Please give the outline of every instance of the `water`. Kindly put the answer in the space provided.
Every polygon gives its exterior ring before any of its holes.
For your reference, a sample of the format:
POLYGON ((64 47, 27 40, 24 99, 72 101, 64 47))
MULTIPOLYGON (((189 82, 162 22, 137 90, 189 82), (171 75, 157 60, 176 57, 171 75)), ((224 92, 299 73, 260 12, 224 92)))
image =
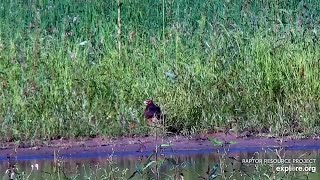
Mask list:
MULTIPOLYGON (((170 150, 164 151, 164 154, 159 153, 157 159, 160 179, 178 179, 182 174, 185 179, 199 179, 200 176, 208 178, 208 168, 212 170, 209 173, 218 179, 248 179, 267 179, 275 175, 276 179, 283 177, 286 179, 306 179, 306 175, 310 180, 316 180, 320 179, 320 150, 315 148, 310 147, 304 150, 301 148, 292 148, 289 150, 267 149, 218 149, 220 150, 205 149, 201 151, 193 151, 183 150, 174 152, 170 150), (308 170, 311 172, 289 172, 285 173, 276 171, 280 166, 287 167, 291 166, 300 167, 304 170, 308 170), (284 160, 291 163, 284 164, 264 163, 260 164, 259 161, 271 160, 276 161, 279 156, 284 160), (297 160, 301 161, 306 159, 310 161, 309 163, 297 164, 292 162, 297 160), (258 164, 248 163, 250 158, 254 158, 258 164), (213 173, 215 165, 217 167, 215 172, 213 173)), ((131 154, 92 154, 88 152, 77 156, 58 155, 53 159, 48 156, 35 156, 35 159, 22 157, 13 158, 12 163, 16 161, 19 173, 25 172, 22 174, 17 174, 28 179, 113 179, 122 179, 128 179, 133 173, 139 169, 143 169, 147 164, 155 159, 154 154, 148 162, 148 158, 153 152, 146 152, 142 153, 134 152, 131 154)), ((150 164, 141 174, 137 173, 131 179, 150 179, 155 178, 155 174, 156 162, 150 164)), ((8 161, 5 157, 1 157, 0 162, 0 176, 4 179, 8 179, 6 172, 8 168, 8 161)))

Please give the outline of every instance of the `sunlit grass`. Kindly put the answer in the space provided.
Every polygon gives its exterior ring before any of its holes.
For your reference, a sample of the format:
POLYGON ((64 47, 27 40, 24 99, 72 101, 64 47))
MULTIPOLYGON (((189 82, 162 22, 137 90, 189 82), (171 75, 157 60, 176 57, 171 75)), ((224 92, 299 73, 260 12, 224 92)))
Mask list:
POLYGON ((119 7, 117 1, 70 1, 62 2, 40 1, 33 3, 4 2, 0 6, 0 120, 1 127, 0 132, 2 139, 7 140, 105 135, 147 134, 142 116, 144 99, 151 98, 162 107, 167 116, 169 125, 182 126, 185 134, 198 132, 224 126, 230 121, 235 121, 240 130, 253 127, 259 130, 267 127, 272 134, 292 134, 303 133, 307 135, 319 134, 319 79, 319 21, 320 4, 315 1, 306 2, 294 1, 269 1, 261 2, 239 1, 203 1, 195 2, 186 0, 170 1, 127 1, 122 1, 119 18, 117 12, 119 7), (121 30, 119 35, 117 19, 121 18, 121 30))

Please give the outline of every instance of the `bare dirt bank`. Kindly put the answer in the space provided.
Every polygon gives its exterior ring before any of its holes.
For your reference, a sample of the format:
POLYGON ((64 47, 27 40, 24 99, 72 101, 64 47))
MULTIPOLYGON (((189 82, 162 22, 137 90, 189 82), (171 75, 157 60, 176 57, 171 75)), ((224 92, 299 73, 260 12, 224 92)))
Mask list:
POLYGON ((232 151, 246 151, 270 148, 278 148, 282 147, 286 149, 309 149, 320 150, 320 138, 316 137, 304 139, 294 139, 289 137, 277 138, 258 137, 246 138, 238 138, 234 135, 226 135, 223 133, 214 133, 196 137, 174 136, 161 138, 149 137, 132 137, 110 138, 99 137, 93 138, 52 140, 44 142, 36 142, 32 144, 28 144, 20 143, 20 145, 16 145, 16 143, 10 142, 1 143, 0 148, 0 161, 6 160, 8 155, 18 157, 18 160, 45 159, 50 159, 54 158, 54 154, 58 154, 63 157, 70 158, 78 158, 108 156, 112 154, 116 156, 137 156, 143 153, 152 153, 157 145, 166 144, 166 146, 163 151, 165 152, 181 154, 182 153, 192 152, 194 153, 213 152, 219 149, 227 148, 232 151), (214 144, 210 140, 214 139, 219 140, 220 145, 214 144))

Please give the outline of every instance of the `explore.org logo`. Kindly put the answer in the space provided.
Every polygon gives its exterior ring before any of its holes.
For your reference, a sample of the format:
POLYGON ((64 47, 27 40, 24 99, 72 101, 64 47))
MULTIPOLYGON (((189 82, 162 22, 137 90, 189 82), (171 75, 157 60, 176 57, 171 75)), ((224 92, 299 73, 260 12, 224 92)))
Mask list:
POLYGON ((299 166, 294 166, 288 165, 290 166, 279 166, 275 168, 277 170, 275 171, 290 172, 311 172, 315 173, 316 171, 316 166, 308 166, 310 167, 306 166, 305 167, 299 166))
POLYGON ((276 171, 289 172, 311 172, 315 173, 316 171, 316 159, 309 159, 303 158, 305 159, 300 158, 286 159, 265 159, 255 158, 252 158, 248 159, 243 159, 240 161, 244 164, 250 165, 251 164, 257 165, 258 164, 267 164, 272 165, 275 169, 276 171))

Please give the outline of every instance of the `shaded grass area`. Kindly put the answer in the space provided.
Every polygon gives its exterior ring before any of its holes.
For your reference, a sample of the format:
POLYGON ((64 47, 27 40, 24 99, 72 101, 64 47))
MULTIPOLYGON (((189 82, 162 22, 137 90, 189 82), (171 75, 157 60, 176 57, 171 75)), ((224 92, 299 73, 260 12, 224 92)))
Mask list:
POLYGON ((253 129, 259 130, 266 129, 271 133, 280 135, 302 133, 306 135, 319 134, 320 43, 318 30, 320 26, 320 3, 313 1, 291 1, 273 0, 264 2, 238 1, 233 0, 225 1, 212 0, 195 2, 188 0, 137 1, 123 0, 120 5, 115 1, 76 1, 54 2, 45 0, 26 3, 5 2, 0 5, 0 120, 1 127, 0 134, 2 140, 14 140, 105 135, 114 136, 132 134, 144 134, 148 131, 142 116, 144 99, 151 98, 160 105, 168 117, 167 125, 182 127, 182 134, 190 134, 230 125, 240 130, 253 129))

